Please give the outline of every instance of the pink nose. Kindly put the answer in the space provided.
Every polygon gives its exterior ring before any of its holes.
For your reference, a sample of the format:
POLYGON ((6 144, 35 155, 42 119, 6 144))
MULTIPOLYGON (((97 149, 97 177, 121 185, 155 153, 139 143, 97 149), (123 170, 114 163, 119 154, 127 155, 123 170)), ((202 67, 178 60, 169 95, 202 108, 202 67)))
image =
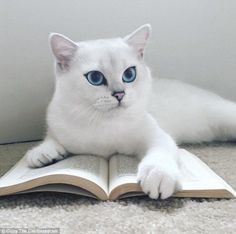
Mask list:
POLYGON ((125 94, 125 92, 123 91, 117 91, 119 92, 115 92, 111 95, 113 96, 120 102, 123 98, 125 94))

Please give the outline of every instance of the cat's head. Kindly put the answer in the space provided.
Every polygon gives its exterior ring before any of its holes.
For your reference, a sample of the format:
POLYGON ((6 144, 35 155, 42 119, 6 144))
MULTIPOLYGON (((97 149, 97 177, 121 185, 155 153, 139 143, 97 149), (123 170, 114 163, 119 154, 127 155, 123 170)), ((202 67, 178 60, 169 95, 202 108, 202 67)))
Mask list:
POLYGON ((63 99, 76 105, 86 106, 100 112, 115 112, 124 110, 132 107, 139 106, 144 104, 149 90, 151 78, 149 70, 145 64, 143 58, 144 50, 150 34, 151 28, 148 24, 142 26, 126 37, 120 38, 75 42, 60 34, 54 33, 50 35, 50 44, 56 63, 56 74, 57 78, 56 85, 56 93, 63 99))

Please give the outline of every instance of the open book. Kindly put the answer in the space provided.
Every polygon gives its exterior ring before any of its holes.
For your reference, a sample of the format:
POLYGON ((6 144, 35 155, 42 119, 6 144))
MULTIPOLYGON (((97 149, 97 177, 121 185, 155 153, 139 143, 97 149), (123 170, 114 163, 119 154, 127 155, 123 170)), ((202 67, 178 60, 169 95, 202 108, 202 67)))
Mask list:
MULTIPOLYGON (((87 155, 80 155, 69 157, 54 164, 41 168, 33 169, 28 167, 25 156, 9 171, 0 179, 0 195, 45 191, 51 191, 71 193, 92 197, 103 200, 114 200, 126 197, 144 195, 136 180, 136 176, 138 161, 135 157, 120 155, 112 156, 109 161, 95 156, 87 155)), ((175 197, 179 197, 232 198, 236 197, 236 192, 221 178, 217 175, 204 163, 194 155, 182 149, 179 151, 182 176, 182 184, 183 190, 174 194, 175 197)))

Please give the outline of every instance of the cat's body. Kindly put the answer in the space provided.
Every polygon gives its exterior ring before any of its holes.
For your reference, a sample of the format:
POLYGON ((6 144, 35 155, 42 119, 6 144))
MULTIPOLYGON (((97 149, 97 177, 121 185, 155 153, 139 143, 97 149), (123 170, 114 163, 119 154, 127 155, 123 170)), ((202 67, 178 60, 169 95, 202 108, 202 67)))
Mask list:
POLYGON ((145 25, 126 37, 122 38, 75 43, 69 39, 59 34, 53 34, 50 39, 52 50, 56 60, 56 86, 54 95, 48 108, 47 117, 48 131, 44 142, 27 153, 29 165, 33 167, 38 167, 49 164, 56 160, 64 159, 68 153, 77 154, 92 154, 107 158, 116 153, 134 155, 141 159, 138 170, 137 178, 144 192, 152 198, 168 198, 175 190, 180 188, 179 179, 180 173, 178 167, 178 147, 174 141, 162 128, 175 138, 178 143, 187 142, 197 142, 229 137, 231 133, 227 128, 227 123, 220 117, 226 113, 220 111, 222 105, 230 106, 223 110, 233 107, 229 127, 236 122, 232 118, 236 111, 236 105, 208 92, 180 82, 165 80, 152 80, 150 72, 143 60, 143 51, 150 33, 150 26, 145 25), (218 129, 225 129, 226 134, 222 134, 218 129), (209 118, 213 116, 213 121, 209 118))
MULTIPOLYGON (((215 140, 231 140, 236 138, 236 104, 222 98, 216 94, 179 81, 166 79, 156 79, 154 78, 152 82, 152 96, 149 101, 147 110, 157 121, 160 127, 170 135, 178 144, 185 143, 197 143, 215 140)), ((103 157, 107 157, 118 152, 128 154, 137 154, 143 151, 138 146, 143 145, 143 136, 151 131, 150 128, 146 134, 142 127, 142 134, 136 134, 140 131, 140 127, 149 122, 132 110, 128 113, 123 114, 118 113, 112 116, 94 116, 97 120, 80 117, 80 113, 76 112, 75 116, 68 114, 75 107, 68 105, 61 107, 57 103, 51 102, 48 113, 49 133, 53 134, 71 153, 80 153, 95 154, 103 157)))

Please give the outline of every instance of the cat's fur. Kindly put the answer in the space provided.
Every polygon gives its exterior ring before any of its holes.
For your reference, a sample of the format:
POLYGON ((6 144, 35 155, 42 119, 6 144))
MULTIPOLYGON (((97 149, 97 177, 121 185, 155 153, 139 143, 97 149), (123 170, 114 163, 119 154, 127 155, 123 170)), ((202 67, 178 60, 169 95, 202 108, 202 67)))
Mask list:
POLYGON ((141 161, 138 168, 137 178, 144 192, 152 198, 160 197, 164 199, 172 195, 175 190, 180 189, 177 147, 170 135, 179 143, 186 142, 197 142, 231 138, 236 136, 236 105, 211 93, 180 82, 168 80, 154 80, 152 85, 150 71, 144 62, 143 57, 144 50, 151 30, 149 25, 144 25, 131 34, 123 38, 89 41, 76 43, 59 34, 51 34, 50 43, 56 63, 56 88, 47 112, 47 120, 48 128, 47 135, 43 143, 27 152, 29 167, 40 167, 64 158, 70 153, 75 154, 93 154, 107 158, 114 154, 118 153, 138 156, 141 161), (92 86, 83 75, 92 70, 97 70, 103 73, 109 85, 92 86), (135 66, 137 70, 137 79, 131 83, 124 83, 121 78, 124 71, 131 66, 135 66), (117 99, 111 94, 115 91, 126 91, 120 106, 117 99))

